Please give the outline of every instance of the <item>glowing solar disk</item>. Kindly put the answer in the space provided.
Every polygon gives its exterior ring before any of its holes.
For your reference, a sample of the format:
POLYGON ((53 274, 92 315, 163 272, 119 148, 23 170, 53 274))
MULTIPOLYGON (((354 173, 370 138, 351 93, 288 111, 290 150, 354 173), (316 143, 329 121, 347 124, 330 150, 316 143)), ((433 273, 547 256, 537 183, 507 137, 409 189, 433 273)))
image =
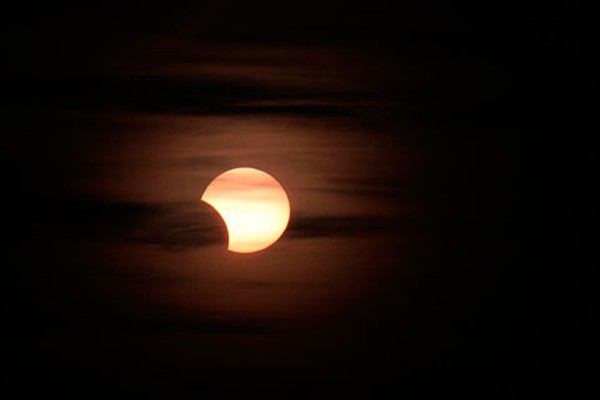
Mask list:
POLYGON ((290 205, 288 197, 281 184, 270 175, 260 170, 252 168, 235 168, 222 173, 212 180, 203 193, 201 200, 214 208, 224 220, 228 233, 228 250, 237 253, 252 253, 269 247, 279 239, 287 227, 290 216, 290 205))

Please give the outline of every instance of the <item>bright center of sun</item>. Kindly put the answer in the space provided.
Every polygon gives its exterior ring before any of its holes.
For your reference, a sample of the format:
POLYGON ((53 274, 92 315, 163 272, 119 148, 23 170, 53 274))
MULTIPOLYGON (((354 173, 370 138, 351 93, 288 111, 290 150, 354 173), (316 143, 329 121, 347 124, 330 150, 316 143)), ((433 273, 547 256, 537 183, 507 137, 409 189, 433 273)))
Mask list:
POLYGON ((201 200, 214 208, 222 218, 227 228, 228 234, 228 250, 237 253, 251 253, 267 248, 279 239, 288 225, 290 214, 290 205, 287 194, 278 181, 268 174, 260 170, 252 168, 235 168, 222 173, 212 180, 203 193, 201 200))

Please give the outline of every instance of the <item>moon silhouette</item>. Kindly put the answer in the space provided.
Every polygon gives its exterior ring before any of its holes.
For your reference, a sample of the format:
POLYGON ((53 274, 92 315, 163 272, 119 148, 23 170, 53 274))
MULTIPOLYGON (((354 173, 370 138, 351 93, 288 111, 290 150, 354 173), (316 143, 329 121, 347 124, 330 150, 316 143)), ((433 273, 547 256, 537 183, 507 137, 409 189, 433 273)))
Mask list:
POLYGON ((290 205, 288 197, 280 183, 267 173, 257 169, 244 167, 229 170, 215 177, 205 189, 201 200, 214 208, 222 218, 226 226, 228 234, 228 250, 237 253, 253 253, 264 249, 270 246, 278 240, 284 232, 288 224, 290 216, 290 205))

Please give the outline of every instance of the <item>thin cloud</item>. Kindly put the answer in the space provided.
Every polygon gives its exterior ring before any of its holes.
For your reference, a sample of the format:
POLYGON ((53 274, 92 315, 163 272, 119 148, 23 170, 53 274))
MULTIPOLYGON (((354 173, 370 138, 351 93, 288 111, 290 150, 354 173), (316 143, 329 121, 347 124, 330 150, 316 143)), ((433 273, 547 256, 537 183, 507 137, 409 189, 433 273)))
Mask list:
POLYGON ((398 218, 355 216, 328 217, 301 217, 292 220, 288 229, 287 236, 291 238, 337 237, 342 236, 363 236, 374 235, 393 231, 398 228, 398 218))
MULTIPOLYGON (((43 324, 45 328, 89 330, 94 332, 103 331, 137 332, 174 333, 190 333, 214 335, 228 334, 233 335, 271 335, 275 333, 276 321, 240 317, 223 313, 215 315, 214 313, 204 314, 202 312, 191 315, 182 315, 164 314, 159 312, 152 315, 143 315, 134 310, 118 309, 110 303, 94 307, 93 312, 73 318, 72 314, 64 315, 59 312, 54 312, 51 319, 45 320, 35 320, 34 324, 43 324)), ((32 329, 40 329, 36 326, 28 326, 32 329)))
POLYGON ((68 110, 84 112, 96 112, 111 111, 141 113, 192 115, 241 115, 256 114, 334 116, 347 116, 354 115, 368 104, 369 93, 365 93, 366 98, 361 97, 363 92, 352 93, 352 98, 341 101, 336 99, 346 93, 336 91, 315 93, 304 91, 268 87, 252 82, 243 83, 227 82, 216 83, 211 80, 201 79, 189 79, 155 76, 141 77, 99 78, 75 78, 58 80, 48 79, 29 80, 22 85, 35 87, 39 89, 38 95, 27 102, 30 107, 42 106, 46 109, 68 110))
MULTIPOLYGON (((38 234, 60 235, 79 240, 106 240, 141 243, 158 246, 170 251, 181 251, 205 246, 226 241, 227 236, 226 227, 216 212, 202 204, 173 203, 159 204, 89 202, 91 203, 58 203, 48 204, 31 211, 21 222, 24 230, 34 231, 38 234)), ((291 220, 284 236, 290 239, 299 239, 321 237, 356 236, 374 235, 393 231, 403 224, 396 218, 357 216, 301 216, 295 215, 291 220)))

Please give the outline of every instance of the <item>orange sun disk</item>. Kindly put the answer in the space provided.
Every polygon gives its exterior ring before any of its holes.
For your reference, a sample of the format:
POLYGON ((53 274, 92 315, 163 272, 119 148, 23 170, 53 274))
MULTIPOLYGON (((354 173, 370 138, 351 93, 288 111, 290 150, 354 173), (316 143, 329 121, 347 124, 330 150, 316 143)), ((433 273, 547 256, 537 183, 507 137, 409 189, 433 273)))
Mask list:
POLYGON ((217 211, 224 221, 228 232, 228 250, 237 253, 250 253, 262 250, 270 246, 279 239, 287 227, 290 216, 290 205, 288 197, 285 191, 278 181, 268 174, 260 170, 252 168, 235 168, 219 175, 207 186, 200 200, 210 205, 217 211))

